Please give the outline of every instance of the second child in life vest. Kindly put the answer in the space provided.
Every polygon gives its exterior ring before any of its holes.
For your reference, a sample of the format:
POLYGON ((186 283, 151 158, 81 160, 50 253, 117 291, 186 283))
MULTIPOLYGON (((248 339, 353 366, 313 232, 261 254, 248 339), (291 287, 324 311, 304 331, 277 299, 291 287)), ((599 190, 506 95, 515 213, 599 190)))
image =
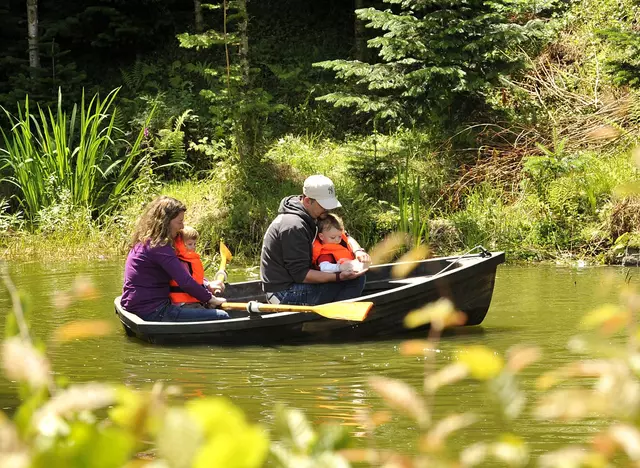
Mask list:
POLYGON ((338 264, 348 260, 355 260, 355 255, 348 241, 346 234, 342 231, 340 238, 339 243, 323 243, 318 237, 314 241, 312 251, 312 264, 315 269, 320 269, 320 263, 327 262, 338 264))
MULTIPOLYGON (((200 285, 204 285, 204 267, 199 254, 192 250, 187 249, 182 234, 179 234, 175 241, 175 249, 178 257, 195 281, 200 285)), ((198 299, 195 298, 182 290, 174 280, 170 280, 170 299, 173 304, 193 303, 199 303, 198 299)))

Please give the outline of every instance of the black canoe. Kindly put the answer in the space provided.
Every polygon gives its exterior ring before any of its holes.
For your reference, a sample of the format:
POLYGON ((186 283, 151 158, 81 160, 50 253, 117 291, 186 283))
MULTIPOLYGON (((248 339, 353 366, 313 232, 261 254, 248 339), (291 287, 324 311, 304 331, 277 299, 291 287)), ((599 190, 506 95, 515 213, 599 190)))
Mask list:
MULTIPOLYGON (((478 325, 484 320, 489 308, 493 291, 497 266, 505 261, 504 252, 484 252, 480 254, 451 257, 442 257, 419 261, 406 279, 393 280, 391 273, 394 263, 372 266, 366 275, 366 285, 362 296, 350 301, 370 301, 375 304, 364 322, 357 322, 329 319, 314 313, 304 312, 285 312, 265 314, 249 314, 244 311, 230 311, 231 318, 224 320, 193 322, 147 322, 121 308, 120 297, 115 299, 115 310, 128 336, 133 336, 152 343, 199 343, 247 345, 256 344, 297 343, 371 340, 398 337, 409 332, 403 325, 403 319, 408 312, 443 297, 450 298, 458 309, 468 316, 466 325, 478 325)), ((264 301, 265 297, 261 290, 260 282, 256 280, 229 284, 224 295, 228 300, 233 302, 264 301)))

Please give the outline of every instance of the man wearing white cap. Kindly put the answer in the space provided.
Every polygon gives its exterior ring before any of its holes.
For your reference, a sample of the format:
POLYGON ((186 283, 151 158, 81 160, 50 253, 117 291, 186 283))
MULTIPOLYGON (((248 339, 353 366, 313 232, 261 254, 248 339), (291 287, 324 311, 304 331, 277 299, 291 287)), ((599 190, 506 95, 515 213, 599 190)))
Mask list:
MULTIPOLYGON (((312 175, 304 181, 303 194, 286 197, 281 201, 277 216, 271 224, 264 236, 261 257, 260 273, 263 289, 267 296, 267 300, 272 303, 315 305, 347 299, 359 296, 363 291, 366 270, 362 271, 323 272, 312 268, 312 244, 317 233, 316 220, 324 217, 328 211, 342 206, 336 197, 334 183, 324 175, 312 175)), ((348 241, 357 259, 364 263, 370 263, 370 257, 353 238, 349 237, 348 241)))

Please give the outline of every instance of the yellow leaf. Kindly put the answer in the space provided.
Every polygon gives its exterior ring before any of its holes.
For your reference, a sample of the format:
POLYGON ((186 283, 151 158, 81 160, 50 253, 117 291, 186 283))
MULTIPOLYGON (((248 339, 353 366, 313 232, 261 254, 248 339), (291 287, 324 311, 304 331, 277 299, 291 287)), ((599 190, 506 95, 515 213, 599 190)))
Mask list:
POLYGON ((110 420, 134 434, 141 435, 147 431, 155 433, 161 426, 161 421, 157 414, 159 410, 157 403, 152 394, 133 391, 126 387, 121 386, 116 388, 115 396, 117 404, 108 410, 110 420))
POLYGON ((466 365, 472 377, 478 380, 488 380, 497 376, 501 371, 504 365, 503 359, 492 350, 484 346, 477 345, 463 348, 457 357, 458 361, 466 365))
POLYGON ((605 323, 620 315, 624 314, 625 310, 616 305, 610 304, 605 304, 590 312, 581 320, 580 325, 581 329, 588 329, 588 330, 597 328, 601 326, 605 323))
POLYGON ((586 134, 587 138, 591 140, 604 140, 613 139, 620 135, 620 131, 614 127, 609 125, 602 125, 591 130, 586 134))
POLYGON ((620 447, 622 447, 629 459, 636 461, 640 460, 640 432, 637 428, 627 424, 617 424, 609 428, 609 434, 611 435, 612 439, 616 441, 620 447))
POLYGON ((468 413, 450 415, 439 421, 435 425, 422 440, 420 444, 421 450, 426 451, 436 451, 442 449, 444 446, 447 438, 454 432, 469 426, 478 420, 478 416, 469 413, 468 413))
POLYGON ((388 411, 379 411, 374 413, 373 413, 370 420, 372 424, 376 427, 391 421, 392 417, 391 413, 388 411))
POLYGON ((600 468, 610 467, 612 465, 602 455, 586 450, 581 446, 568 446, 558 450, 545 453, 539 457, 539 466, 544 468, 555 467, 577 467, 600 468))
POLYGON ((41 388, 50 384, 51 380, 50 374, 51 374, 50 364, 46 357, 29 342, 16 336, 5 340, 2 344, 2 360, 6 375, 9 379, 21 382, 27 382, 32 389, 41 388))
POLYGON ((463 449, 460 454, 460 461, 463 467, 473 467, 479 465, 485 461, 489 454, 490 446, 484 442, 472 444, 463 449))
POLYGON ((98 291, 90 277, 82 276, 77 276, 72 286, 72 290, 76 299, 85 300, 95 299, 98 295, 98 291))
POLYGON ((207 437, 219 432, 239 432, 246 427, 246 423, 244 413, 228 399, 221 397, 187 401, 185 406, 191 416, 201 424, 207 437))
POLYGON ((425 340, 408 340, 401 343, 399 351, 401 355, 406 356, 423 356, 432 351, 435 345, 433 342, 425 340))
POLYGON ((230 433, 223 428, 208 440, 195 456, 192 467, 197 468, 223 467, 228 468, 258 468, 263 467, 269 451, 269 441, 265 432, 258 426, 247 426, 240 433, 230 433))
POLYGON ((116 400, 117 393, 113 386, 91 382, 89 383, 73 385, 57 393, 34 413, 32 420, 33 426, 37 428, 40 433, 47 436, 52 436, 66 433, 68 429, 63 419, 75 414, 92 411, 108 407, 116 400))
POLYGON ((614 194, 620 197, 624 197, 632 195, 640 194, 640 182, 634 181, 635 182, 630 182, 617 186, 614 190, 614 194))
POLYGON ((546 394, 539 400, 538 404, 533 413, 537 419, 546 420, 552 419, 567 420, 575 420, 593 417, 597 415, 607 414, 609 407, 609 403, 606 395, 598 393, 585 389, 561 389, 546 394))
POLYGON ((54 291, 52 299, 52 303, 55 308, 59 310, 65 310, 73 303, 73 298, 71 294, 67 292, 59 291, 54 291))
POLYGON ((163 418, 162 425, 157 434, 156 443, 158 453, 161 459, 166 460, 169 466, 176 468, 187 468, 191 467, 195 456, 199 451, 204 439, 201 426, 182 408, 169 408, 163 418))
POLYGON ((391 270, 391 274, 392 278, 397 279, 406 278, 418 264, 416 262, 429 258, 430 254, 430 250, 427 245, 421 244, 408 252, 398 259, 397 263, 395 263, 391 270))
POLYGON ((468 376, 469 370, 466 365, 459 363, 455 363, 447 366, 435 373, 426 377, 425 378, 424 386, 426 391, 430 393, 434 393, 443 386, 460 381, 468 376))
POLYGON ((640 146, 637 146, 633 149, 632 153, 632 157, 634 162, 636 166, 640 168, 640 146))
POLYGON ((429 304, 419 309, 410 312, 405 316, 404 323, 405 327, 410 328, 416 328, 430 323, 433 328, 439 331, 448 326, 460 324, 461 320, 466 320, 466 314, 457 313, 452 302, 446 298, 442 298, 437 301, 429 304))
POLYGON ((539 359, 541 355, 540 347, 532 346, 515 345, 508 350, 507 355, 507 366, 510 371, 516 373, 539 359))
POLYGON ((404 233, 396 232, 389 235, 370 250, 370 255, 372 264, 381 264, 386 263, 394 257, 395 255, 405 244, 407 236, 404 233))
POLYGON ((505 434, 500 437, 499 441, 493 444, 491 452, 496 459, 500 460, 509 466, 525 466, 529 459, 529 454, 527 446, 522 439, 512 434, 505 434))
POLYGON ((404 412, 415 419, 419 424, 424 425, 430 421, 430 415, 424 402, 414 388, 401 381, 378 376, 369 377, 369 384, 385 401, 390 407, 404 412))
POLYGON ((71 341, 77 339, 82 339, 99 337, 107 335, 113 332, 113 326, 110 321, 102 320, 79 320, 64 324, 56 329, 53 335, 53 340, 59 343, 71 341))
POLYGON ((552 387, 561 380, 557 372, 555 371, 551 371, 539 376, 536 380, 536 388, 540 390, 546 390, 552 387))

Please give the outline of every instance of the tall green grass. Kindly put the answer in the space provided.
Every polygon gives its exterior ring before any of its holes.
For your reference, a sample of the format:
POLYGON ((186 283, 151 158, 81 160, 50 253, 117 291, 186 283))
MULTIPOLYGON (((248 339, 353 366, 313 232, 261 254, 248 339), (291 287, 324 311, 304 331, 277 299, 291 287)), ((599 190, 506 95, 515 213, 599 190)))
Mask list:
POLYGON ((31 112, 28 96, 23 107, 18 106, 17 116, 12 115, 7 109, 2 108, 10 124, 10 130, 0 129, 5 146, 0 151, 0 170, 7 174, 0 181, 14 185, 16 191, 15 195, 28 221, 33 225, 39 211, 57 202, 60 193, 69 193, 72 206, 87 208, 99 218, 116 208, 122 196, 129 192, 135 182, 135 177, 146 158, 143 146, 144 129, 140 130, 133 143, 129 144, 122 138, 123 132, 114 125, 118 108, 113 104, 119 89, 111 91, 103 100, 97 94, 86 104, 84 92, 80 105, 74 104, 70 115, 63 109, 61 92, 55 111, 38 107, 36 112, 31 112))
POLYGON ((416 247, 429 241, 429 235, 428 214, 423 214, 421 199, 421 180, 420 175, 415 175, 410 172, 408 161, 403 168, 398 169, 398 197, 399 219, 398 230, 410 234, 412 243, 416 247))

